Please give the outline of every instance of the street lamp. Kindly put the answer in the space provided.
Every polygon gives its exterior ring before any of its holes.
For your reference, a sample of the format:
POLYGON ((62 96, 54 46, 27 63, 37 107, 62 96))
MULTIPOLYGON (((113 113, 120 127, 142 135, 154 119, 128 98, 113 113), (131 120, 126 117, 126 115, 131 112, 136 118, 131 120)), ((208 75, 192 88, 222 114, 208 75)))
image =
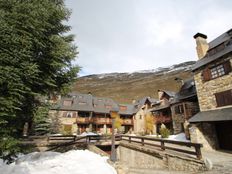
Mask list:
POLYGON ((111 153, 110 160, 113 162, 115 162, 117 158, 116 156, 115 143, 115 119, 118 115, 119 110, 118 107, 114 107, 116 108, 112 108, 110 111, 110 115, 112 119, 112 136, 111 149, 111 153))

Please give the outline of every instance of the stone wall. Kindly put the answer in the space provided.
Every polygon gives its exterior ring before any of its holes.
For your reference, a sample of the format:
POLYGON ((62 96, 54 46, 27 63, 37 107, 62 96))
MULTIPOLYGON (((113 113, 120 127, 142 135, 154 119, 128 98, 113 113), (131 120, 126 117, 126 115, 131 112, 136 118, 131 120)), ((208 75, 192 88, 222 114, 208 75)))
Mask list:
POLYGON ((156 169, 168 169, 172 171, 188 171, 196 172, 203 171, 207 170, 206 166, 203 160, 197 160, 192 158, 184 157, 172 154, 167 153, 164 151, 160 151, 146 147, 142 146, 134 145, 126 143, 120 143, 120 145, 117 149, 118 159, 121 164, 127 166, 127 168, 131 168, 156 169))
MULTIPOLYGON (((216 99, 214 95, 216 93, 232 89, 232 85, 231 81, 232 77, 232 72, 231 72, 228 74, 212 80, 204 82, 202 79, 202 70, 198 70, 197 72, 196 70, 194 77, 197 91, 200 108, 201 111, 216 109, 217 105, 216 103, 216 99)), ((231 64, 232 67, 232 57, 229 57, 231 64)))
POLYGON ((183 132, 188 132, 188 127, 185 126, 186 121, 198 112, 199 112, 199 108, 198 103, 194 102, 181 102, 183 103, 178 103, 171 106, 172 117, 173 125, 174 134, 177 134, 183 132), (175 107, 180 106, 178 105, 182 105, 184 110, 183 113, 175 113, 175 107))
POLYGON ((206 150, 211 151, 218 148, 218 142, 215 127, 216 126, 212 123, 199 123, 197 124, 192 124, 189 130, 190 134, 190 138, 191 142, 195 143, 199 143, 203 144, 203 149, 206 150))

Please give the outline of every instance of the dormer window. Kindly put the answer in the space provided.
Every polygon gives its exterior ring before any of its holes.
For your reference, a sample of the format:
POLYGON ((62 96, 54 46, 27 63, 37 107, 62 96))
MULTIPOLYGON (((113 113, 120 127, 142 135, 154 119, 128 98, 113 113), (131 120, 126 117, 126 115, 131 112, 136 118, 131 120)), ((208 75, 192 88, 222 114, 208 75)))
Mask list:
POLYGON ((110 109, 112 108, 112 105, 105 105, 105 108, 110 109))
POLYGON ((86 102, 79 102, 79 105, 86 105, 86 102))
POLYGON ((127 106, 120 106, 120 110, 123 111, 127 110, 127 106))
POLYGON ((64 100, 63 103, 64 106, 71 106, 73 102, 72 100, 64 100))

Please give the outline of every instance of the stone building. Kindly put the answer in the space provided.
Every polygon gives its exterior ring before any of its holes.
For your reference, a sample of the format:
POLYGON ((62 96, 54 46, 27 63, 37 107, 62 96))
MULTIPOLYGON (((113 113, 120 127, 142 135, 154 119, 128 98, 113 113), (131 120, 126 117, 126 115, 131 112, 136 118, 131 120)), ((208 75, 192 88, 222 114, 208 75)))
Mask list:
MULTIPOLYGON (((134 117, 134 133, 139 134, 144 134, 146 130, 145 125, 145 118, 148 113, 152 107, 158 100, 150 97, 145 97, 139 100, 134 103, 135 111, 136 113, 134 117)), ((156 132, 155 130, 154 132, 156 132)))
POLYGON ((113 108, 119 108, 119 115, 123 121, 121 130, 124 132, 128 132, 128 131, 133 129, 133 117, 135 114, 134 105, 127 105, 121 104, 119 105, 109 98, 95 97, 90 94, 70 93, 67 97, 62 97, 53 107, 49 112, 51 117, 54 121, 55 116, 60 123, 60 133, 76 134, 80 134, 86 131, 88 132, 111 133, 112 129, 112 120, 110 114, 110 110, 113 108))
POLYGON ((158 90, 158 100, 149 111, 151 111, 154 117, 155 121, 155 133, 158 133, 159 135, 161 126, 163 123, 173 134, 172 116, 170 104, 174 101, 176 93, 171 91, 163 90, 158 90))
POLYGON ((194 75, 199 103, 200 108, 200 112, 188 120, 193 125, 190 130, 191 140, 193 142, 203 143, 205 149, 215 149, 219 148, 223 149, 232 150, 232 132, 231 128, 232 124, 232 73, 231 69, 232 61, 232 28, 230 30, 224 33, 212 41, 207 44, 207 36, 198 32, 194 37, 196 41, 198 58, 200 58, 193 67, 192 72, 193 70, 194 75))
POLYGON ((171 112, 173 124, 173 133, 176 134, 183 132, 186 134, 187 138, 189 138, 188 125, 189 125, 188 120, 189 119, 194 115, 199 112, 199 108, 196 90, 195 83, 193 79, 193 78, 181 82, 183 83, 178 93, 176 94, 175 99, 172 103, 171 101, 171 112))

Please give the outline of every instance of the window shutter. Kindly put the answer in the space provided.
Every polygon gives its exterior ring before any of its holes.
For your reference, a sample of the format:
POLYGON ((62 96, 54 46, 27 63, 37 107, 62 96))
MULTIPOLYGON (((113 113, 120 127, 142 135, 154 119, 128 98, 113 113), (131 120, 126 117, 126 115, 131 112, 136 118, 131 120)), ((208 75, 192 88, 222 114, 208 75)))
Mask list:
POLYGON ((76 112, 73 112, 72 117, 74 118, 78 117, 77 116, 76 112))
POLYGON ((224 66, 225 74, 229 74, 231 71, 231 64, 229 59, 228 61, 224 62, 224 66))
POLYGON ((211 78, 211 72, 209 68, 205 68, 207 69, 204 69, 202 73, 203 75, 203 80, 205 81, 209 81, 211 78))
POLYGON ((224 103, 224 98, 223 93, 216 93, 215 95, 217 104, 217 108, 218 107, 226 105, 224 103))
POLYGON ((63 112, 63 117, 66 117, 67 116, 67 112, 63 112))
POLYGON ((217 104, 217 107, 225 106, 230 105, 232 105, 232 90, 228 90, 226 91, 218 93, 215 93, 216 100, 217 104))

